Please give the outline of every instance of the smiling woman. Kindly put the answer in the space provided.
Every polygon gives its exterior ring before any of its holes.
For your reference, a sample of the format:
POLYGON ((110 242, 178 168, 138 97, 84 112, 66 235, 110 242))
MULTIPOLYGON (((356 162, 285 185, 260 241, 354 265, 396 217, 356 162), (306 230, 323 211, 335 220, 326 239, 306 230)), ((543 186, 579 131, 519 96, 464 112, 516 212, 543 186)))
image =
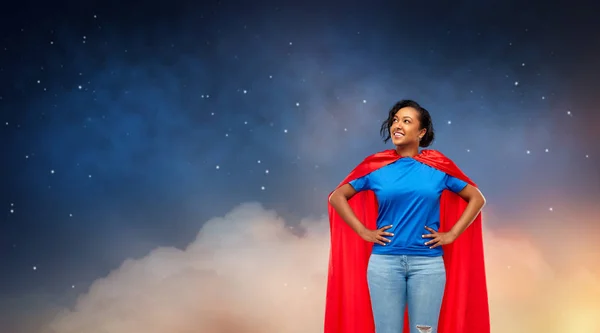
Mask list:
POLYGON ((406 332, 433 333, 439 331, 453 333, 468 331, 489 333, 489 319, 483 257, 480 211, 485 203, 484 197, 471 181, 445 155, 433 150, 419 151, 419 147, 428 147, 435 138, 430 113, 414 101, 404 100, 394 104, 380 130, 385 142, 391 139, 396 148, 369 156, 354 170, 330 196, 330 221, 332 225, 332 246, 325 326, 325 333, 349 332, 373 332, 379 333, 406 332), (372 313, 372 318, 344 317, 344 313, 372 313), (347 233, 343 227, 344 221, 355 233, 347 233), (473 223, 473 227, 457 242, 458 237, 473 223), (441 314, 443 300, 448 310, 441 314), (470 313, 469 318, 463 318, 462 313, 470 313), (466 293, 463 286, 473 289, 466 293), (397 315, 408 311, 408 316, 397 315), (458 269, 454 262, 461 262, 458 269), (352 300, 346 297, 354 293, 352 300))
MULTIPOLYGON (((383 123, 381 127, 380 132, 386 143, 390 138, 396 147, 402 146, 409 147, 408 143, 415 140, 419 143, 416 147, 429 147, 434 140, 435 136, 432 120, 429 112, 414 101, 410 100, 404 100, 397 103, 390 109, 388 117, 383 123)), ((417 154, 414 152, 407 152, 410 153, 417 154)))

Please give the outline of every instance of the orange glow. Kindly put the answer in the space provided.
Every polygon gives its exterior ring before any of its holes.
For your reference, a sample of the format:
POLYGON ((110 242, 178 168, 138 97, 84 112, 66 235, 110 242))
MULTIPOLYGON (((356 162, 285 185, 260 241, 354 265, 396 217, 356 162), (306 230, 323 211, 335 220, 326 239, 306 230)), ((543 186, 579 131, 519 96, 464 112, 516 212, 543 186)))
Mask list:
MULTIPOLYGON (((329 243, 328 226, 326 220, 302 222, 308 233, 302 238, 293 235, 279 216, 255 204, 247 204, 239 207, 223 218, 208 221, 196 240, 185 249, 159 248, 141 259, 128 261, 108 276, 95 282, 87 294, 81 296, 75 309, 56 318, 51 325, 55 333, 85 332, 90 333, 102 332, 107 329, 114 333, 143 332, 147 333, 220 332, 252 333, 257 332, 300 333, 322 331, 322 324, 329 243)), ((583 332, 600 333, 600 278, 591 266, 600 263, 599 247, 592 242, 584 242, 576 248, 551 234, 534 240, 518 230, 491 230, 487 227, 484 232, 492 327, 494 333, 540 332, 549 333, 583 332), (554 261, 548 246, 570 255, 570 261, 554 261)), ((499 222, 498 217, 485 214, 486 222, 499 222)), ((566 228, 560 233, 562 237, 575 236, 566 228)), ((584 236, 577 235, 578 242, 584 240, 584 236)))

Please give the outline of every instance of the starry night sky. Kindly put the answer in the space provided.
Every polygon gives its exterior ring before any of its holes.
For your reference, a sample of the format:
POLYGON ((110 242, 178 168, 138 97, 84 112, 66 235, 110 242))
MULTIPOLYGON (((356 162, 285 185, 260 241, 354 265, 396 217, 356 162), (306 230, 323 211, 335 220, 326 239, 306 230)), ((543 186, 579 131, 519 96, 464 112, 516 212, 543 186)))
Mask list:
MULTIPOLYGON (((409 2, 387 5, 382 2, 298 2, 294 5, 262 1, 246 4, 230 1, 190 2, 102 2, 42 4, 23 0, 0 12, 0 143, 2 162, 0 189, 0 332, 33 333, 52 319, 57 308, 72 308, 93 284, 130 261, 141 260, 160 247, 186 249, 210 219, 224 216, 243 203, 254 202, 278 215, 294 238, 309 238, 300 227, 304 219, 324 219, 327 195, 359 161, 369 154, 392 147, 379 138, 379 127, 393 103, 404 98, 415 99, 432 113, 437 138, 432 147, 452 158, 480 187, 488 201, 486 226, 497 244, 527 244, 521 253, 530 253, 560 281, 569 281, 574 267, 584 269, 587 280, 600 282, 600 268, 589 264, 600 259, 599 228, 600 172, 600 94, 600 27, 595 8, 587 5, 535 3, 462 1, 460 5, 409 2)), ((514 332, 503 322, 520 320, 498 304, 512 304, 517 298, 500 301, 492 297, 493 322, 499 332, 514 332)), ((490 252, 490 294, 495 294, 494 272, 511 265, 490 252)), ((240 243, 235 226, 222 226, 213 236, 240 243)), ((314 254, 327 260, 327 228, 316 234, 322 249, 314 254)), ((512 286, 521 286, 531 275, 512 276, 512 286)), ((324 285, 324 267, 318 267, 317 285, 324 285)), ((600 305, 596 299, 585 308, 593 313, 600 305)), ((520 296, 533 303, 536 294, 520 296)), ((273 330, 285 333, 296 332, 280 327, 273 330)), ((318 305, 323 294, 312 295, 318 305)), ((562 284, 544 281, 551 288, 562 284)), ((530 317, 529 327, 539 327, 530 317)), ((78 332, 64 328, 55 332, 78 332)))

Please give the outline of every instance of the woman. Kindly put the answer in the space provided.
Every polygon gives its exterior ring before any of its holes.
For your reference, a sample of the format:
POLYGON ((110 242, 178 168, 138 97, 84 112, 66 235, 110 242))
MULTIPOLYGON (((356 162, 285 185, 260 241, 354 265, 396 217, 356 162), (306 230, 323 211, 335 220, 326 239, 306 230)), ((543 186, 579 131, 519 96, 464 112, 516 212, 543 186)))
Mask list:
POLYGON ((481 237, 481 225, 480 212, 485 203, 484 197, 472 182, 445 156, 434 150, 419 151, 419 147, 428 147, 434 139, 434 130, 429 112, 414 101, 404 100, 394 104, 380 130, 385 142, 391 139, 396 148, 368 156, 329 197, 332 241, 325 324, 325 333, 375 332, 380 333, 437 333, 439 325, 441 333, 489 332, 489 319, 481 237), (473 222, 472 230, 461 245, 454 244, 473 222), (446 247, 451 253, 445 255, 446 247))

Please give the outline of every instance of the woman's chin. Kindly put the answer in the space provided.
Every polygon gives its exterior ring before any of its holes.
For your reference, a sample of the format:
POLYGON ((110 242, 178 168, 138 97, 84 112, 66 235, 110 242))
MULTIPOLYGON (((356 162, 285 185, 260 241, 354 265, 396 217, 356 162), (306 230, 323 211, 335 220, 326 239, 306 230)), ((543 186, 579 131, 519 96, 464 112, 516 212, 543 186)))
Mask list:
POLYGON ((392 138, 392 143, 396 146, 402 146, 406 144, 406 143, 404 139, 405 138, 392 138))
POLYGON ((404 148, 412 146, 415 144, 419 147, 418 143, 413 142, 406 140, 404 139, 406 138, 401 138, 399 139, 393 139, 392 142, 397 148, 404 148))

